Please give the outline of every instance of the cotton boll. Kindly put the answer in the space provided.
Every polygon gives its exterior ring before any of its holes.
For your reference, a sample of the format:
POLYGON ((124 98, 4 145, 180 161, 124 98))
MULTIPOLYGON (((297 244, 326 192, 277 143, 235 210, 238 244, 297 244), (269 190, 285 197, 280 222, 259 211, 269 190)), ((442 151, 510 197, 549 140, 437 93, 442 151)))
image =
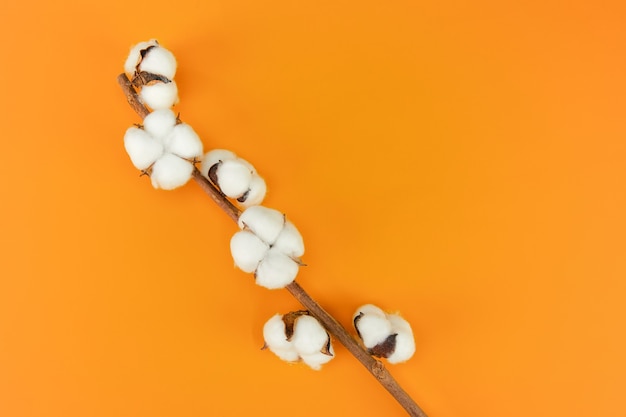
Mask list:
POLYGON ((161 75, 171 80, 173 79, 176 72, 177 62, 172 52, 160 46, 150 49, 144 57, 139 66, 140 71, 161 75))
POLYGON ((259 237, 262 240, 270 245, 273 245, 283 228, 285 223, 285 218, 284 214, 276 210, 261 206, 250 206, 241 215, 238 222, 240 229, 246 227, 259 237))
POLYGON ((139 94, 141 101, 153 110, 163 109, 167 109, 178 103, 178 89, 175 81, 168 82, 170 83, 157 82, 153 84, 143 86, 139 94))
POLYGON ((190 163, 172 154, 166 153, 154 163, 151 175, 151 181, 154 188, 160 188, 166 190, 170 190, 184 185, 191 177, 193 170, 193 165, 190 163))
POLYGON ((219 149, 215 149, 206 153, 202 159, 202 162, 200 171, 204 177, 209 178, 208 175, 209 169, 214 165, 220 162, 220 161, 233 160, 237 158, 233 152, 227 150, 219 149))
POLYGON ((149 135, 145 130, 134 127, 130 127, 126 132, 124 138, 124 146, 134 166, 138 169, 142 170, 146 169, 156 161, 163 153, 163 146, 149 135))
POLYGON ((231 239, 230 244, 231 254, 236 266, 245 272, 250 273, 255 271, 269 249, 268 245, 260 240, 256 235, 248 231, 238 231, 231 239))
POLYGON ((286 221, 282 230, 274 243, 273 247, 292 258, 300 258, 304 253, 304 245, 302 237, 300 233, 294 225, 290 221, 286 221))
POLYGON ((252 175, 248 190, 245 194, 245 201, 237 200, 245 207, 249 207, 255 205, 261 204, 264 198, 267 191, 267 187, 264 179, 256 174, 252 174, 252 175))
POLYGON ((355 320, 355 325, 364 344, 368 349, 370 349, 379 344, 384 342, 392 333, 392 329, 391 324, 386 317, 375 314, 364 314, 357 320, 355 320))
POLYGON ((307 315, 302 315, 296 319, 295 323, 293 336, 291 340, 295 348, 301 356, 304 355, 310 355, 321 352, 324 347, 328 344, 328 334, 321 324, 314 317, 307 315))
POLYGON ((259 285, 269 289, 274 289, 283 288, 294 280, 300 267, 289 257, 275 250, 270 249, 266 254, 264 258, 259 265, 255 273, 256 283, 259 285))
POLYGON ((158 45, 157 41, 153 39, 147 42, 140 42, 132 47, 126 60, 124 66, 125 73, 131 78, 136 71, 136 65, 140 62, 141 58, 141 51, 148 48, 148 47, 158 45))
POLYGON ((312 354, 301 354, 300 356, 303 362, 313 369, 316 370, 320 370, 322 365, 327 363, 334 358, 334 350, 331 344, 329 350, 330 355, 321 352, 317 352, 312 354))
POLYGON ((263 330, 264 341, 269 349, 280 358, 285 361, 294 362, 298 360, 299 356, 297 352, 294 348, 292 342, 287 340, 285 332, 285 324, 283 320, 283 316, 279 314, 276 314, 265 323, 263 330))
POLYGON ((238 160, 227 160, 218 165, 217 172, 218 184, 222 192, 227 196, 233 198, 237 198, 244 194, 248 190, 252 175, 248 167, 243 164, 238 160))
POLYGON ((172 132, 176 124, 176 116, 172 110, 168 109, 160 109, 152 112, 146 116, 143 122, 144 130, 155 138, 162 139, 170 135, 172 132))
POLYGON ((398 315, 391 314, 387 315, 392 327, 392 332, 397 334, 396 339, 396 347, 392 354, 387 357, 388 362, 394 364, 406 361, 412 357, 415 351, 415 343, 413 333, 410 324, 404 319, 398 315))
POLYGON ((190 125, 183 123, 174 126, 168 142, 168 151, 182 158, 190 159, 202 156, 203 150, 203 145, 199 137, 190 125))

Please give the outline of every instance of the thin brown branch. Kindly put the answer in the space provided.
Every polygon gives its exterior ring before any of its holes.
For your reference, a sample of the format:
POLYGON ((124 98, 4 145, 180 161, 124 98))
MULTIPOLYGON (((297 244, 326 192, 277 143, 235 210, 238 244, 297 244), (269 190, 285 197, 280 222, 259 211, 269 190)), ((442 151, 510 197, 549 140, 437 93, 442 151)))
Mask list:
POLYGON ((220 190, 216 188, 214 184, 204 177, 198 169, 194 169, 193 174, 193 178, 204 192, 209 195, 214 202, 234 221, 237 222, 241 213, 239 209, 230 202, 220 190))
POLYGON ((133 86, 131 82, 126 75, 127 74, 121 73, 117 78, 117 80, 124 92, 128 103, 135 112, 143 119, 147 116, 150 112, 141 102, 138 95, 133 86))
MULTIPOLYGON (((328 332, 346 348, 376 379, 412 417, 427 417, 424 412, 400 385, 382 363, 371 356, 341 324, 315 301, 298 283, 294 281, 285 287, 309 312, 321 322, 328 332)), ((193 178, 202 189, 233 221, 237 222, 241 211, 229 201, 221 191, 211 182, 202 175, 199 170, 194 169, 193 178)), ((143 120, 150 112, 139 100, 137 93, 125 74, 120 74, 117 79, 130 105, 143 120)))
POLYGON ((315 317, 323 324, 327 331, 343 344, 346 348, 356 359, 360 361, 363 365, 406 410, 410 416, 427 417, 424 412, 394 378, 384 365, 379 361, 372 357, 346 330, 338 321, 321 307, 298 283, 294 281, 285 288, 315 317))

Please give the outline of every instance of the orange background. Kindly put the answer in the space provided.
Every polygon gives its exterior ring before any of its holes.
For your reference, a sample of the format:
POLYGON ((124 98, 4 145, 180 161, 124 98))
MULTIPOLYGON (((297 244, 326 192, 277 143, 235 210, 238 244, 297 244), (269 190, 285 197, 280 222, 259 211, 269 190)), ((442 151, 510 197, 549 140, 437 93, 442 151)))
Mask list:
POLYGON ((156 191, 133 168, 121 145, 125 129, 138 121, 115 82, 131 44, 156 36, 179 60, 180 116, 200 133, 206 148, 229 148, 252 162, 269 182, 267 205, 285 211, 303 233, 308 251, 298 281, 346 326, 356 306, 369 301, 402 313, 413 325, 418 349, 413 359, 390 370, 430 416, 623 416, 626 379, 626 187, 626 7, 624 1, 314 1, 181 1, 171 2, 2 2, 0 33, 3 42, 0 75, 2 80, 0 177, 2 194, 0 265, 0 416, 343 416, 403 416, 403 410, 344 349, 336 344, 337 357, 320 372, 286 364, 262 350, 261 326, 272 314, 299 308, 288 293, 255 287, 252 277, 234 269, 227 243, 237 227, 193 184, 172 192, 156 191))

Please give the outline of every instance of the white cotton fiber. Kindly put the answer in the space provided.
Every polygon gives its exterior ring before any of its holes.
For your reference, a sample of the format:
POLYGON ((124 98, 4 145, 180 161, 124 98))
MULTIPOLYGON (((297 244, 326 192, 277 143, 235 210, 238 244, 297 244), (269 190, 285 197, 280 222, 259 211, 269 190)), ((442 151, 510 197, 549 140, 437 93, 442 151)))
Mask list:
POLYGON ((136 127, 132 127, 126 130, 124 138, 124 146, 134 166, 138 169, 142 170, 146 169, 156 161, 163 153, 163 147, 159 142, 155 140, 145 131, 136 127))
POLYGON ((276 210, 261 206, 250 206, 241 215, 238 222, 240 229, 246 227, 250 230, 265 242, 272 246, 275 241, 284 227, 285 219, 284 214, 276 210))
POLYGON ((265 196, 267 191, 267 187, 264 179, 257 175, 258 174, 253 174, 251 178, 245 201, 240 203, 245 207, 249 207, 255 205, 261 204, 265 196))
POLYGON ((356 323, 356 325, 364 345, 369 349, 385 341, 392 333, 391 324, 386 317, 373 314, 363 314, 356 323))
POLYGON ((237 156, 237 160, 244 165, 250 170, 252 174, 257 174, 257 172, 253 165, 246 160, 238 157, 237 156))
POLYGON ((160 188, 166 190, 170 190, 184 185, 191 177, 193 170, 193 165, 190 163, 172 154, 166 153, 155 162, 152 169, 151 177, 151 181, 154 188, 160 188))
POLYGON ((301 354, 300 356, 303 362, 313 369, 316 370, 320 370, 322 365, 325 364, 334 358, 334 350, 331 344, 329 351, 330 355, 321 352, 317 352, 312 354, 301 354))
POLYGON ((139 94, 141 101, 153 110, 166 109, 171 107, 178 103, 178 89, 175 81, 168 82, 170 83, 157 82, 153 84, 143 86, 139 94))
POLYGON ((254 272, 257 268, 259 264, 266 254, 269 249, 269 246, 263 242, 255 235, 248 231, 238 231, 231 239, 230 244, 231 254, 236 266, 245 272, 250 273, 254 272))
POLYGON ((247 166, 236 159, 237 160, 227 160, 218 165, 217 172, 218 184, 222 192, 227 196, 233 198, 238 198, 248 190, 252 175, 251 171, 247 166))
POLYGON ((314 317, 307 315, 302 315, 295 320, 294 332, 291 340, 295 348, 301 356, 304 355, 310 355, 321 352, 321 351, 328 343, 328 334, 319 322, 314 317))
POLYGON ((176 116, 172 110, 168 109, 160 109, 152 112, 145 117, 143 124, 145 131, 155 138, 163 139, 171 134, 176 124, 176 116))
POLYGON ((227 150, 221 149, 215 149, 206 153, 203 158, 201 166, 201 171, 202 175, 208 179, 208 173, 211 167, 221 161, 232 160, 237 159, 236 155, 232 152, 227 150))
POLYGON ((265 343, 270 350, 280 358, 285 361, 294 362, 299 359, 298 353, 294 348, 292 343, 288 341, 285 332, 285 324, 280 314, 276 314, 265 323, 263 330, 263 335, 265 343))
POLYGON ((353 321, 360 313, 367 314, 371 314, 376 315, 382 317, 386 317, 386 313, 383 310, 376 306, 372 304, 366 304, 358 308, 353 316, 353 321))
POLYGON ((177 64, 174 55, 168 50, 162 47, 158 46, 149 50, 144 57, 139 66, 140 71, 161 75, 171 80, 174 78, 176 71, 177 64))
POLYGON ((198 158, 202 156, 203 152, 203 145, 199 137, 190 125, 182 123, 175 126, 174 127, 168 141, 167 148, 169 152, 186 159, 198 158))
POLYGON ((264 259, 260 262, 255 274, 257 284, 269 289, 274 289, 283 288, 294 280, 298 273, 299 267, 291 258, 275 250, 270 249, 265 255, 264 259))
POLYGON ((292 349, 287 349, 271 348, 270 346, 270 351, 271 351, 282 360, 289 362, 297 362, 299 359, 299 357, 298 352, 292 349))
POLYGON ((413 333, 410 324, 404 319, 398 315, 393 314, 389 314, 388 318, 391 324, 392 332, 397 334, 396 339, 396 346, 394 352, 387 358, 388 362, 394 364, 403 362, 411 358, 415 351, 415 343, 413 333))
POLYGON ((282 315, 276 314, 265 323, 263 330, 264 341, 270 347, 281 349, 293 349, 293 345, 292 342, 287 340, 285 329, 285 323, 282 315))
POLYGON ((137 65, 141 59, 141 51, 151 46, 158 45, 158 43, 154 39, 147 42, 140 42, 132 47, 126 60, 124 66, 125 73, 132 79, 133 76, 136 70, 137 65))
POLYGON ((290 221, 286 221, 282 230, 274 243, 273 247, 292 258, 300 258, 304 253, 304 245, 302 237, 300 233, 294 225, 290 221))

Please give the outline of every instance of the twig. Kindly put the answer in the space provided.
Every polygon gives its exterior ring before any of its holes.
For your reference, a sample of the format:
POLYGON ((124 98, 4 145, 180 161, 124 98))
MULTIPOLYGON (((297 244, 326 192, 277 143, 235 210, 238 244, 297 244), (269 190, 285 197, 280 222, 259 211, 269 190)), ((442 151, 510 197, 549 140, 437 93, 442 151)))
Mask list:
MULTIPOLYGON (((345 346, 347 350, 361 362, 366 368, 412 417, 427 417, 424 412, 399 384, 381 362, 372 357, 347 331, 340 323, 320 306, 298 283, 294 281, 285 287, 311 314, 318 319, 332 336, 345 346)), ((194 169, 193 178, 202 189, 233 221, 237 222, 241 212, 238 208, 231 203, 219 189, 201 174, 198 169, 194 169)), ((140 101, 136 91, 126 75, 122 73, 117 78, 118 82, 122 89, 131 107, 143 120, 150 112, 140 101)))

